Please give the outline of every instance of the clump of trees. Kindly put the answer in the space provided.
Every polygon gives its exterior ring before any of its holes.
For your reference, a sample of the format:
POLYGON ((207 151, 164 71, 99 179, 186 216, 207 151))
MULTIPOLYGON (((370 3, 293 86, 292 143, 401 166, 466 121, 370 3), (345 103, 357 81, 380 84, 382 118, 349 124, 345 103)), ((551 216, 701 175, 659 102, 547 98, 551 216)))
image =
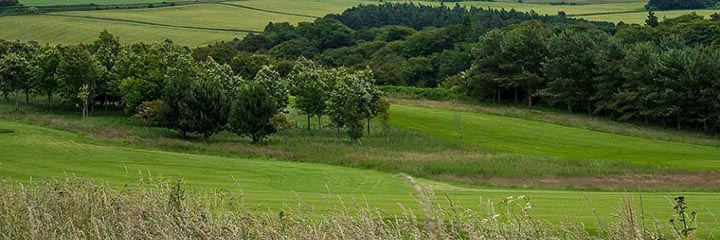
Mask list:
POLYGON ((645 7, 648 10, 667 10, 690 9, 702 9, 715 7, 717 4, 717 0, 649 0, 645 7))
POLYGON ((256 143, 279 130, 289 130, 293 125, 287 117, 290 93, 297 97, 297 107, 304 115, 321 117, 332 112, 333 124, 338 127, 348 127, 352 141, 358 141, 362 135, 363 123, 377 116, 381 93, 375 88, 373 74, 369 71, 327 68, 305 58, 294 60, 279 60, 260 54, 233 55, 223 59, 231 64, 217 62, 213 56, 203 56, 202 50, 192 51, 168 41, 151 44, 138 43, 122 47, 118 38, 104 30, 94 43, 86 45, 50 46, 41 47, 35 43, 28 43, 0 41, 0 91, 7 99, 14 97, 15 104, 19 110, 21 93, 25 93, 25 101, 29 102, 29 96, 35 94, 47 96, 50 109, 55 105, 54 97, 59 95, 62 103, 70 103, 81 109, 83 117, 91 115, 97 105, 115 105, 149 125, 174 129, 184 136, 190 133, 201 135, 204 141, 220 131, 227 130, 249 138, 256 143))
POLYGON ((466 95, 482 100, 521 102, 524 98, 530 107, 536 102, 565 109, 570 112, 583 112, 594 115, 604 115, 615 119, 715 132, 720 131, 720 101, 717 97, 720 90, 718 67, 720 63, 720 49, 694 41, 675 36, 650 38, 658 28, 676 28, 664 22, 656 27, 630 26, 621 28, 615 36, 596 29, 562 28, 554 30, 539 22, 526 22, 515 26, 494 30, 482 37, 474 52, 475 60, 471 68, 458 77, 445 82, 447 86, 466 95))
POLYGON ((5 7, 19 6, 20 4, 18 0, 0 0, 0 8, 5 7))

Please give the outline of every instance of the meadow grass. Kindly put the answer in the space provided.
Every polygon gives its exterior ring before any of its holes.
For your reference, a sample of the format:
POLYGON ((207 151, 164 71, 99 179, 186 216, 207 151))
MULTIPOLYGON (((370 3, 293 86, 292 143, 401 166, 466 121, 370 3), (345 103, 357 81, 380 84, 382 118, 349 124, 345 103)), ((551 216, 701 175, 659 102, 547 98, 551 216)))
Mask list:
POLYGON ((159 3, 165 1, 159 0, 20 0, 20 3, 27 6, 40 6, 63 5, 86 4, 96 4, 100 5, 109 4, 125 4, 148 3, 159 3))
MULTIPOLYGON (((630 13, 604 14, 592 15, 585 16, 581 16, 581 18, 596 21, 605 21, 617 23, 621 21, 627 23, 644 24, 648 13, 644 11, 640 12, 630 13)), ((720 10, 714 9, 710 9, 706 10, 684 10, 662 11, 656 11, 655 14, 661 22, 665 18, 671 18, 676 17, 687 14, 696 13, 702 16, 708 17, 710 15, 714 13, 720 12, 720 10)))
POLYGON ((227 2, 224 4, 249 7, 271 11, 282 12, 320 17, 330 14, 338 14, 349 8, 362 4, 366 5, 371 4, 382 4, 378 1, 346 0, 310 0, 294 1, 272 0, 251 0, 247 1, 233 1, 227 2))
POLYGON ((226 5, 216 4, 193 4, 181 6, 152 9, 148 8, 144 9, 117 10, 99 11, 88 11, 66 12, 58 13, 63 15, 78 16, 111 19, 127 19, 152 23, 171 24, 180 26, 199 27, 207 27, 227 29, 248 30, 262 31, 269 22, 288 22, 292 24, 296 24, 303 21, 313 21, 314 18, 272 13, 247 9, 230 7, 226 5))
MULTIPOLYGON (((278 211, 299 206, 321 213, 336 210, 344 204, 348 206, 367 206, 380 209, 388 215, 402 214, 404 208, 419 211, 412 189, 402 178, 394 174, 352 168, 309 163, 288 162, 259 158, 234 158, 143 149, 103 143, 77 134, 4 120, 0 120, 0 128, 13 130, 15 132, 0 135, 0 167, 0 176, 7 180, 28 183, 75 176, 99 180, 118 188, 136 182, 138 178, 165 179, 169 180, 182 179, 189 188, 212 191, 232 191, 243 196, 242 202, 254 211, 278 211)), ((489 189, 452 185, 420 178, 420 184, 440 194, 447 193, 457 207, 477 209, 479 199, 498 201, 508 196, 524 196, 532 200, 534 217, 555 223, 566 220, 585 223, 592 229, 598 219, 605 222, 613 221, 612 213, 620 208, 623 198, 630 197, 635 206, 640 203, 638 193, 577 191, 489 189)), ((720 198, 717 193, 681 192, 654 192, 642 194, 642 205, 644 210, 663 222, 670 218, 671 198, 677 195, 685 195, 701 216, 701 230, 705 235, 718 232, 718 220, 711 217, 720 213, 720 198)))

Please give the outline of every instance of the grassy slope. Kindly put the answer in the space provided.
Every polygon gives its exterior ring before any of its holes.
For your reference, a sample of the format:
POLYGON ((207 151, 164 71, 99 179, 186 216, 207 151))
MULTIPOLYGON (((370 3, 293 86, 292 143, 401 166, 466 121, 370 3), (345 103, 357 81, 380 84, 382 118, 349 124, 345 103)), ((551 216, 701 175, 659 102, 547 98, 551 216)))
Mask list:
POLYGON ((464 143, 490 150, 536 155, 554 156, 565 158, 622 161, 645 164, 654 164, 667 167, 692 170, 720 170, 720 148, 655 140, 612 134, 522 119, 499 116, 476 112, 467 112, 399 105, 392 105, 393 117, 390 122, 395 126, 427 132, 428 134, 446 139, 459 141, 461 136, 464 143))
POLYGON ((327 14, 336 13, 342 13, 345 9, 362 4, 378 4, 378 1, 346 0, 307 0, 297 1, 275 0, 264 0, 260 1, 256 0, 252 0, 248 1, 237 1, 227 2, 226 4, 249 7, 271 11, 308 15, 321 17, 327 14))
MULTIPOLYGON (((329 210, 339 205, 337 197, 342 198, 345 204, 366 204, 381 208, 391 214, 401 213, 398 204, 416 208, 411 189, 405 182, 394 175, 373 171, 306 163, 275 161, 267 159, 240 159, 136 149, 113 144, 109 145, 100 145, 87 138, 71 133, 7 121, 0 119, 0 129, 11 129, 16 132, 0 134, 0 149, 4 154, 0 155, 0 176, 13 180, 27 181, 61 177, 72 175, 104 180, 116 186, 137 181, 138 177, 151 175, 155 178, 183 178, 192 188, 242 190, 248 203, 260 209, 279 209, 301 202, 320 211, 329 210)), ((566 217, 593 225, 595 220, 593 208, 597 209, 602 220, 611 220, 610 214, 620 207, 621 198, 628 196, 637 199, 637 195, 612 192, 593 192, 510 190, 489 190, 458 187, 422 179, 422 183, 432 186, 438 193, 447 192, 458 206, 476 208, 480 198, 496 200, 508 196, 526 195, 534 202, 534 216, 557 222, 566 217)), ((719 232, 717 221, 710 218, 711 214, 720 214, 720 195, 713 193, 682 193, 687 196, 692 208, 699 211, 702 222, 701 229, 703 233, 719 232)), ((652 213, 662 222, 669 217, 671 206, 667 198, 681 193, 645 193, 642 198, 645 212, 652 213)))

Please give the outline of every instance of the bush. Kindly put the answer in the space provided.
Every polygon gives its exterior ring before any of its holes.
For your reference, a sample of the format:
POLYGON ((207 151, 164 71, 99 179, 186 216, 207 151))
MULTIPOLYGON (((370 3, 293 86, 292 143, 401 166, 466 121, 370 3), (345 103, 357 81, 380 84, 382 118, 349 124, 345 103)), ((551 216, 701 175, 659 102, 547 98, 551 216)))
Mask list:
POLYGON ((140 120, 144 123, 149 126, 164 126, 167 118, 168 108, 167 104, 161 100, 156 100, 152 101, 146 101, 141 103, 137 108, 136 112, 137 112, 134 116, 135 118, 140 120))

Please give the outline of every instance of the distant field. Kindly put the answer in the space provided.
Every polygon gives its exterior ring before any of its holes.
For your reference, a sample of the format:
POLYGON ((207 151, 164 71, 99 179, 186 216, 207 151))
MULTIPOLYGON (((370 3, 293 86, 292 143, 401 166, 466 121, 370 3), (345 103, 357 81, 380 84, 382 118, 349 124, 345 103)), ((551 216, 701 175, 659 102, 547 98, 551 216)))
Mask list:
POLYGON ((341 13, 346 9, 362 4, 379 4, 379 1, 340 0, 301 0, 297 1, 277 0, 252 0, 248 1, 236 1, 226 2, 226 4, 249 7, 266 10, 273 11, 307 15, 322 17, 322 16, 333 13, 341 13))
MULTIPOLYGON (((106 181, 114 186, 137 182, 141 176, 159 179, 181 178, 193 189, 225 189, 243 192, 243 202, 262 210, 267 209, 277 210, 301 203, 322 212, 339 206, 338 196, 349 206, 360 205, 380 208, 389 214, 402 213, 399 204, 417 210, 410 186, 403 180, 393 175, 374 171, 307 163, 287 162, 265 159, 228 158, 202 155, 174 153, 100 144, 76 134, 13 122, 0 119, 0 128, 13 130, 14 132, 0 135, 0 176, 6 180, 27 182, 70 176, 86 177, 106 181)), ((632 197, 637 204, 638 195, 615 192, 588 192, 524 190, 482 189, 461 187, 420 179, 422 184, 432 187, 438 194, 447 193, 459 207, 478 208, 480 198, 495 201, 508 196, 527 196, 533 203, 532 216, 559 223, 565 216, 570 220, 581 221, 591 227, 596 223, 593 209, 597 209, 600 218, 605 221, 612 221, 611 213, 619 209, 623 197, 632 197)), ((704 234, 720 232, 719 225, 709 216, 720 215, 720 196, 716 193, 676 193, 643 193, 643 209, 663 222, 668 219, 672 211, 670 198, 679 194, 686 195, 693 210, 697 210, 701 218, 700 232, 704 234)))
POLYGON ((534 155, 551 156, 574 159, 581 161, 586 159, 630 162, 631 163, 655 165, 679 169, 696 170, 720 170, 720 148, 673 142, 653 140, 607 133, 528 120, 494 115, 477 112, 456 111, 403 105, 393 105, 391 123, 395 126, 425 132, 433 136, 449 140, 462 141, 466 144, 488 150, 534 155))
POLYGON ((170 24, 180 26, 200 27, 226 29, 249 30, 262 31, 269 22, 288 22, 292 24, 296 24, 302 21, 310 21, 314 20, 313 18, 265 12, 240 8, 217 4, 194 4, 182 6, 151 9, 115 10, 107 11, 87 11, 67 12, 57 13, 64 15, 78 16, 111 19, 127 19, 152 23, 170 24))
MULTIPOLYGON (((633 11, 644 11, 645 2, 631 2, 599 4, 575 5, 561 5, 539 4, 526 3, 508 2, 493 2, 471 1, 459 2, 460 5, 465 6, 471 6, 487 8, 502 9, 511 10, 509 9, 514 9, 518 11, 528 12, 532 10, 538 13, 554 15, 563 10, 567 15, 599 13, 609 13, 633 11)), ((422 2, 422 4, 436 5, 440 5, 440 2, 422 2)), ((454 3, 444 3, 448 6, 454 6, 454 3)))
POLYGON ((21 4, 29 6, 38 6, 61 5, 86 4, 94 3, 99 5, 106 4, 123 4, 146 3, 153 3, 168 2, 163 0, 20 0, 21 4))
POLYGON ((31 40, 38 41, 43 44, 47 43, 54 44, 67 44, 88 43, 96 40, 99 32, 105 29, 120 37, 124 43, 136 42, 152 42, 170 39, 177 43, 192 46, 197 46, 217 41, 226 41, 231 39, 244 37, 246 33, 235 32, 202 30, 181 28, 153 26, 149 25, 87 19, 81 19, 44 15, 39 16, 13 16, 0 18, 0 38, 6 39, 31 40))
MULTIPOLYGON (((644 24, 647 17, 647 12, 638 12, 634 13, 623 13, 602 15, 584 16, 581 17, 589 20, 614 22, 616 23, 622 21, 626 23, 631 23, 644 24)), ((693 13, 694 12, 700 15, 707 17, 713 13, 720 12, 717 8, 712 10, 687 10, 665 11, 659 11, 655 14, 659 19, 676 17, 681 15, 693 13)))

